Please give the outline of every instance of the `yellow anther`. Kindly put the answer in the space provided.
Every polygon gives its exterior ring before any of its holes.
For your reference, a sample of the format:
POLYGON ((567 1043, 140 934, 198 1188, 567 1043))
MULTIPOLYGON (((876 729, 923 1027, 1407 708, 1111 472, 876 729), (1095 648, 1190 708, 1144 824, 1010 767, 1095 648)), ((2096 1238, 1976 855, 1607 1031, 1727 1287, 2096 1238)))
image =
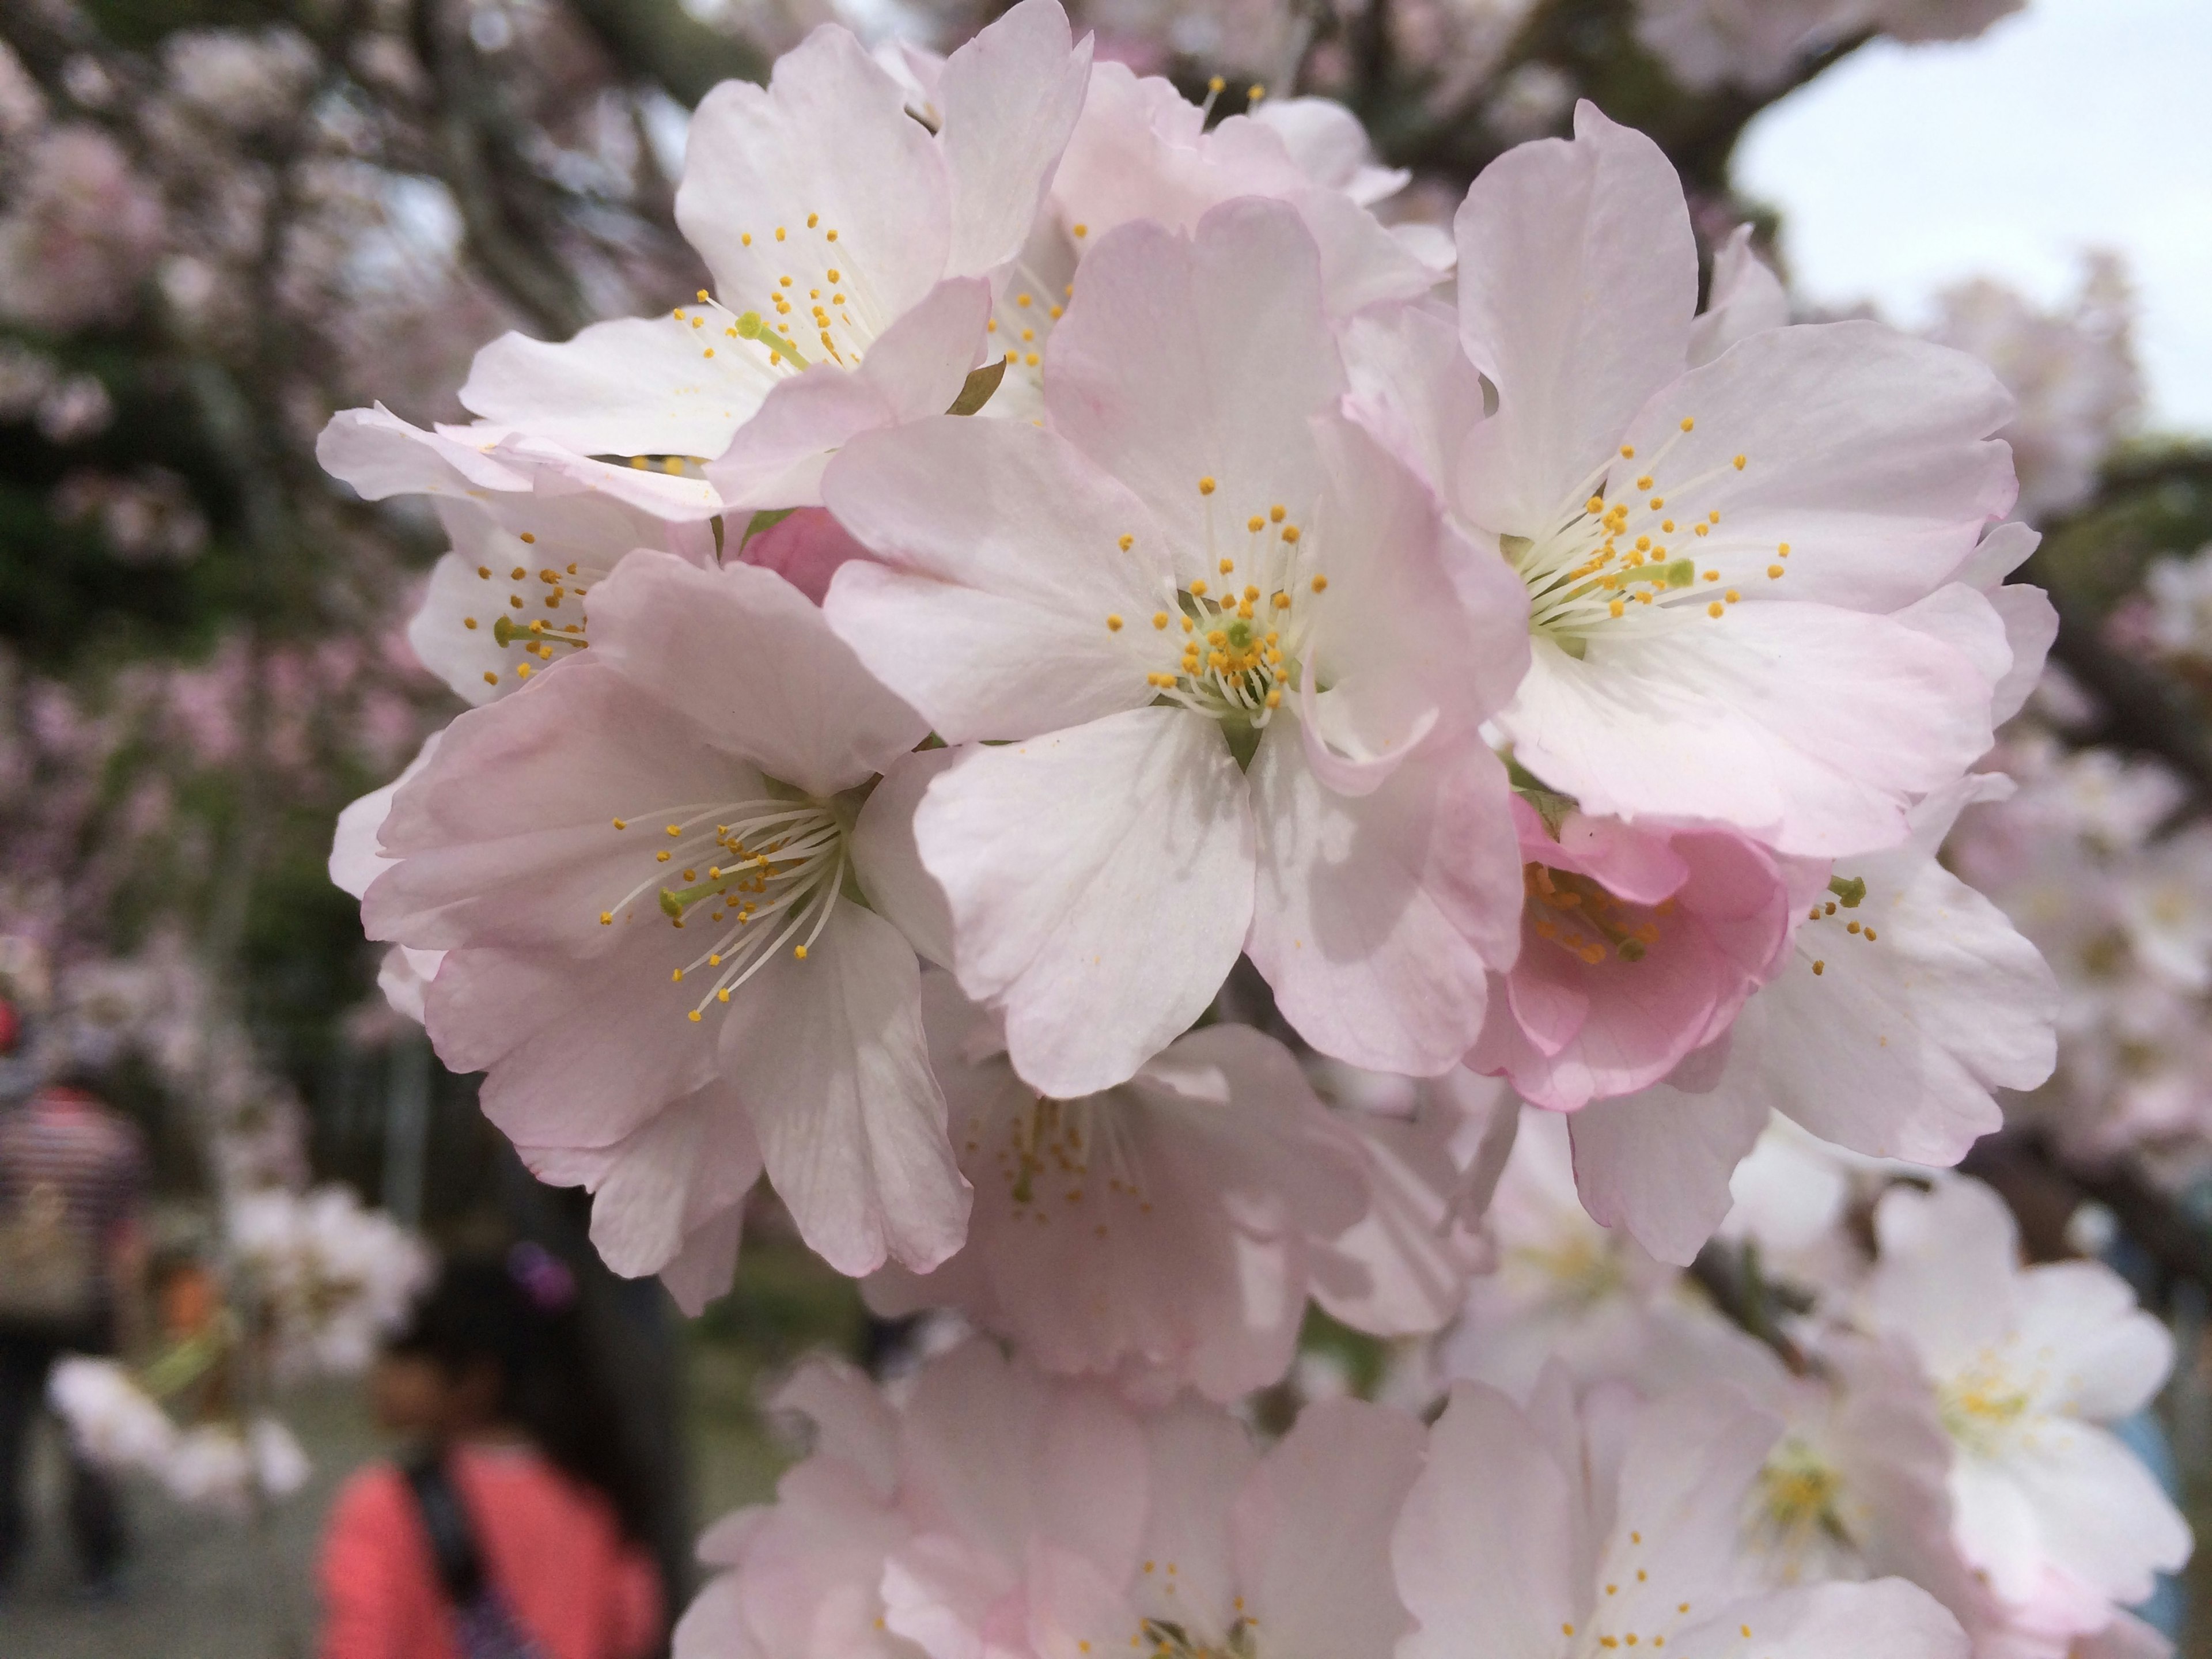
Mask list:
POLYGON ((1602 496, 1598 495, 1591 495, 1585 503, 1585 511, 1591 514, 1598 514, 1603 512, 1605 505, 1602 496))
POLYGON ((834 243, 838 240, 839 234, 838 231, 833 228, 825 233, 826 240, 834 243))
POLYGON ((1264 701, 1268 708, 1273 708, 1279 707, 1282 697, 1282 691, 1280 686, 1270 688, 1264 701))
POLYGON ((1205 476, 1199 480, 1198 488, 1201 495, 1211 495, 1216 489, 1216 481, 1212 476, 1205 476))
POLYGON ((642 470, 647 469, 650 465, 648 458, 641 455, 630 457, 629 464, 633 469, 642 470))
POLYGON ((1847 923, 1846 931, 1850 933, 1856 934, 1861 932, 1862 924, 1856 921, 1853 921, 1847 923))
POLYGON ((480 578, 489 580, 492 573, 489 567, 480 565, 477 568, 477 573, 480 578))
POLYGON ((1733 587, 1725 592, 1724 598, 1727 603, 1732 604, 1741 601, 1741 592, 1733 587))
POLYGON ((842 281, 841 271, 836 268, 825 268, 825 274, 828 280, 834 284, 842 281))
POLYGON ((1310 586, 1311 591, 1317 594, 1325 591, 1328 586, 1328 580, 1325 575, 1317 574, 1311 578, 1310 586))
POLYGON ((704 349, 702 355, 704 358, 711 359, 715 356, 714 349, 711 347, 704 349))
POLYGON ((1266 521, 1262 516, 1255 514, 1248 521, 1248 531, 1255 533, 1261 532, 1265 526, 1266 521))
POLYGON ((1708 611, 1710 616, 1717 618, 1722 616, 1725 607, 1720 601, 1714 601, 1708 605, 1708 611))
POLYGON ((1175 676, 1160 672, 1151 672, 1146 675, 1147 683, 1158 688, 1164 689, 1172 687, 1175 683, 1175 676))
POLYGON ((1048 316, 1056 320, 1063 315, 1063 307, 1055 304, 1048 308, 1048 316))
POLYGON ((1123 619, 1119 614, 1109 614, 1107 618, 1107 625, 1109 631, 1117 632, 1121 630, 1123 625, 1123 619))
POLYGON ((611 925, 613 919, 612 913, 608 911, 602 911, 599 918, 601 925, 611 925))
POLYGON ((1680 429, 1685 433, 1693 430, 1694 422, 1693 418, 1686 416, 1680 422, 1680 429))
POLYGON ((1733 458, 1733 467, 1741 472, 1747 465, 1747 457, 1743 454, 1739 454, 1733 458))
POLYGON ((1664 497, 1653 496, 1649 502, 1650 510, 1656 511, 1661 509, 1664 504, 1664 497))
POLYGON ((1638 477, 1635 482, 1635 487, 1639 490, 1649 490, 1654 483, 1654 477, 1647 473, 1638 477))
POLYGON ((1188 586, 1188 592, 1194 597, 1203 597, 1207 592, 1207 585, 1203 578, 1193 579, 1188 586))
POLYGON ((1027 308, 1032 304, 1032 296, 1026 293, 1017 295, 1016 303, 1018 307, 1027 308))
POLYGON ((807 948, 804 944, 794 945, 793 953, 794 958, 802 961, 806 959, 808 953, 807 948))
POLYGON ((1608 602, 1608 610, 1610 616, 1617 618, 1624 615, 1625 603, 1621 599, 1616 598, 1608 602))
POLYGON ((1626 459, 1633 459, 1635 453, 1633 446, 1623 445, 1620 450, 1620 454, 1626 459))
POLYGON ((1294 525, 1285 525, 1281 532, 1281 538, 1285 544, 1296 544, 1301 538, 1301 532, 1298 527, 1294 525))
POLYGON ((665 827, 665 833, 672 837, 680 836, 681 832, 680 825, 670 824, 665 827))
POLYGON ((780 242, 786 240, 786 231, 784 228, 777 227, 775 232, 775 240, 780 242))
POLYGON ((1073 234, 1079 239, 1087 236, 1088 229, 1087 224, 1083 222, 1077 222, 1073 227, 1073 234))
POLYGON ((749 232, 741 233, 741 245, 748 246, 751 245, 752 239, 749 232))
POLYGON ((672 975, 672 982, 680 982, 684 977, 684 969, 680 967, 674 969, 672 975))
POLYGON ((1717 569, 1708 569, 1704 574, 1704 580, 1710 581, 1716 581, 1719 580, 1719 574, 1717 569))
POLYGON ((688 1018, 690 1022, 698 1023, 703 1018, 701 1011, 694 1009, 688 1012, 688 1018))
POLYGON ((483 678, 487 684, 496 684, 499 678, 495 672, 485 671, 483 678))
POLYGON ((1288 593, 1278 591, 1273 597, 1272 603, 1274 609, 1279 611, 1288 610, 1293 602, 1288 593))
POLYGON ((1641 552, 1649 551, 1652 545, 1650 538, 1647 536, 1638 536, 1635 544, 1636 550, 1641 552))
POLYGON ((807 228, 817 228, 819 222, 818 213, 810 213, 807 219, 807 228))
POLYGON ((1218 568, 1220 574, 1226 575, 1233 573, 1235 563, 1234 559, 1224 558, 1218 562, 1218 568))
POLYGON ((1863 929, 1863 938, 1869 942, 1873 942, 1878 938, 1874 927, 1869 926, 1863 929))
POLYGON ((1701 523, 1693 526, 1694 533, 1700 538, 1709 535, 1710 527, 1708 524, 1701 523))
POLYGON ((611 820, 613 827, 618 830, 627 830, 627 821, 622 818, 617 817, 611 820))
POLYGON ((1261 595, 1261 591, 1256 586, 1248 585, 1245 589, 1243 597, 1246 601, 1256 600, 1261 595))
POLYGON ((1250 101, 1255 102, 1265 97, 1265 88, 1262 84, 1255 82, 1251 85, 1248 90, 1248 97, 1250 101))
POLYGON ((471 630, 477 629, 478 623, 477 617, 464 617, 464 623, 465 628, 471 630))
POLYGON ((1225 88, 1225 78, 1217 75, 1209 78, 1207 85, 1210 93, 1218 94, 1225 88))
POLYGON ((1662 532, 1668 533, 1674 532, 1676 528, 1675 522, 1670 519, 1663 521, 1662 526, 1662 532))
POLYGON ((1025 355, 1024 361, 1026 366, 1034 368, 1038 366, 1041 360, 1038 353, 1032 351, 1025 355))
POLYGON ((1790 554, 1790 545, 1785 542, 1778 544, 1778 550, 1779 556, 1786 559, 1790 554))
POLYGON ((671 854, 665 849, 656 854, 657 861, 665 863, 670 860, 671 854))
POLYGON ((1778 563, 1767 566, 1766 574, 1770 579, 1778 579, 1784 574, 1784 567, 1778 563))
POLYGON ((1165 611, 1154 613, 1152 623, 1156 629, 1164 630, 1168 625, 1170 618, 1165 611))

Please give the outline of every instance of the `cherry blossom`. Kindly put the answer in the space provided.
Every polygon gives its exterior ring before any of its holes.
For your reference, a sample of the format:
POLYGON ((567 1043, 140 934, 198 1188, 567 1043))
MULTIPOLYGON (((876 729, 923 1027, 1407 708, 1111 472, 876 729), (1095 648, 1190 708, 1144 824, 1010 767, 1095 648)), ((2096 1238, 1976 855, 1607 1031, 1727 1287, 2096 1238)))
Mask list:
POLYGON ((1451 1068, 1480 1030, 1486 968, 1510 962, 1517 932, 1517 888, 1502 772, 1476 726, 1516 682, 1526 656, 1520 593, 1501 567, 1445 556, 1453 542, 1416 481, 1329 411, 1342 386, 1312 240, 1289 209, 1255 200, 1212 210, 1189 240, 1132 224, 1088 255, 1044 380, 1048 428, 945 418, 863 437, 841 453, 824 481, 830 507, 882 562, 841 568, 825 603, 832 627, 950 743, 969 745, 931 785, 914 818, 920 857, 951 907, 953 967, 971 997, 1003 1008, 1014 1068, 1046 1094, 1071 1098, 1122 1082, 1207 1006, 1240 951, 1249 952, 1300 1035, 1326 1053, 1372 1068, 1435 1075, 1451 1068))
POLYGON ((368 888, 363 918, 372 935, 447 954, 428 990, 428 1028, 448 1066, 487 1071, 483 1109, 549 1178, 595 1187, 594 1237, 622 1272, 678 1271, 689 1289, 727 1275, 736 1245, 735 1203, 763 1164, 813 1247, 844 1272, 866 1273, 891 1254, 916 1268, 934 1266, 959 1244, 969 1196, 945 1139, 945 1108, 923 1051, 916 960, 903 937, 855 896, 878 878, 865 853, 868 785, 922 737, 921 718, 868 680, 811 603, 775 574, 744 564, 706 571, 665 552, 637 551, 593 590, 594 639, 587 658, 453 722, 421 773, 398 789, 379 836, 390 866, 368 888))
POLYGON ((628 551, 641 547, 662 549, 704 564, 716 551, 709 521, 723 510, 716 492, 698 479, 613 465, 571 453, 541 438, 489 425, 417 429, 381 409, 344 410, 333 417, 319 439, 316 455, 325 468, 374 501, 416 493, 430 496, 452 546, 437 563, 407 636, 419 659, 471 704, 489 702, 589 644, 586 596, 628 551))
POLYGON ((1090 43, 1073 44, 1058 0, 1024 0, 952 55, 938 83, 942 125, 933 133, 906 114, 906 92, 842 26, 824 25, 778 61, 767 88, 732 82, 714 89, 693 116, 676 217, 714 275, 715 286, 665 317, 597 323, 561 345, 508 335, 482 350, 460 398, 476 414, 588 454, 687 458, 719 464, 711 475, 733 509, 810 504, 828 454, 856 432, 947 410, 981 356, 994 290, 1023 247, 1084 96, 1090 43))
POLYGON ((2003 388, 1972 360, 1868 323, 1759 327, 1693 368, 1696 254, 1679 182, 1657 147, 1583 105, 1572 141, 1545 140, 1511 150, 1477 179, 1459 213, 1459 355, 1448 317, 1418 308, 1353 330, 1352 412, 1431 480, 1478 545, 1502 552, 1529 590, 1534 660, 1498 727, 1527 770, 1593 814, 1716 819, 1799 856, 1868 852, 1903 840, 1912 801, 1956 778, 1990 744, 1992 689, 2011 662, 2000 617, 1972 586, 1949 592, 1986 524, 2010 507, 2014 488, 2004 447, 1988 437, 2010 413, 2003 388), (1496 391, 1497 413, 1482 419, 1485 381, 1496 391))
POLYGON ((1686 1391, 1620 1413, 1589 1401, 1578 1413, 1562 1372, 1552 1372, 1528 1411, 1481 1383, 1461 1382, 1431 1433, 1427 1460, 1395 1529, 1391 1550, 1399 1588, 1419 1626, 1397 1650, 1407 1659, 1590 1659, 1637 1645, 1695 1657, 1771 1654, 1779 1659, 1851 1652, 1964 1659, 1969 1645, 1955 1619, 1923 1591, 1894 1577, 1863 1584, 1834 1583, 1746 1596, 1735 1569, 1741 1515, 1781 1425, 1726 1386, 1686 1391))
POLYGON ((1790 902, 1784 879, 1770 854, 1735 830, 1694 826, 1632 826, 1567 810, 1553 825, 1522 796, 1514 799, 1527 893, 1522 949, 1513 967, 1494 981, 1485 1027, 1467 1062, 1476 1070, 1505 1074, 1527 1100, 1559 1110, 1572 1110, 1600 1097, 1631 1093, 1665 1078, 1686 1055, 1719 1039, 1758 984, 1778 968, 1790 942, 1790 902))
POLYGON ((2172 1363, 2172 1339, 2156 1320, 2137 1309, 2128 1285, 2102 1264, 2075 1261, 2021 1268, 2016 1227, 2000 1199, 1980 1183, 1955 1179, 1925 1194, 1901 1186, 1888 1192, 1875 1212, 1881 1259, 1864 1291, 1864 1316, 1872 1328, 1909 1343, 1932 1378, 1956 1455, 1949 1478, 1959 1547, 2004 1601, 2060 1609, 2075 1633, 2102 1629, 2114 1604, 2134 1605, 2151 1594, 2154 1572, 2177 1571, 2191 1553, 2190 1530, 2148 1471, 2102 1425, 2142 1408, 2163 1382, 2172 1363))

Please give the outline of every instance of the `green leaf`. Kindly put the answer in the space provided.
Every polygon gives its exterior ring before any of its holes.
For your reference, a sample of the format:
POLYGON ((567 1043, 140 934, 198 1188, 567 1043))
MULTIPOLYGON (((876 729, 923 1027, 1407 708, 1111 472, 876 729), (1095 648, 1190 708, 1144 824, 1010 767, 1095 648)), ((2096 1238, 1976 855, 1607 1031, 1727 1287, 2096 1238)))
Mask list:
POLYGON ((960 392, 946 412, 955 416, 973 416, 987 404, 1003 379, 1007 362, 1003 356, 995 359, 989 364, 969 373, 960 392))

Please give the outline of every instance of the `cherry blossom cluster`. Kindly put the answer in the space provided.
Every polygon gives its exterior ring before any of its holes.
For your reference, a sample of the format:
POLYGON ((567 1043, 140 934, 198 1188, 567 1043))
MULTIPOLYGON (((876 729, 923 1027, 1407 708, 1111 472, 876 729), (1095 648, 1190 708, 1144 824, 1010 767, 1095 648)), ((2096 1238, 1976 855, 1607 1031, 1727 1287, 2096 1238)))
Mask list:
POLYGON ((180 1504, 230 1518, 244 1519, 258 1502, 288 1497, 306 1485, 313 1468, 297 1438, 280 1419, 262 1414, 246 1425, 229 1421, 208 1421, 181 1428, 141 1380, 119 1361, 72 1355, 58 1361, 48 1380, 48 1403, 62 1420, 80 1455, 106 1469, 153 1477, 180 1504))
POLYGON ((950 56, 869 52, 834 26, 699 106, 675 212, 712 281, 664 313, 484 347, 459 394, 475 422, 417 428, 380 406, 336 416, 318 453, 364 497, 428 496, 450 540, 409 631, 417 654, 472 706, 342 819, 331 869, 390 952, 383 977, 541 1180, 590 1188, 597 1248, 695 1310, 731 1284, 746 1198, 763 1176, 809 1246, 888 1314, 936 1310, 975 1333, 892 1391, 824 1367, 791 1385, 818 1439, 771 1507, 732 1516, 704 1547, 728 1571, 686 1619, 687 1652, 1288 1657, 2027 1652, 2108 1633, 2188 1542, 2148 1476, 2089 1422, 2139 1406, 2168 1358, 2117 1279, 2027 1275, 1970 1184, 1881 1198, 1881 1258, 1774 1352, 1653 1313, 1724 1225, 1769 1134, 1848 1170, 1949 1167, 2052 1070, 2057 988, 2034 946, 1936 857, 1960 811, 2014 787, 1979 765, 2037 679, 2057 622, 2040 592, 2005 580, 2037 544, 2015 520, 2010 395, 1974 357, 1867 320, 1792 325, 1779 284, 1738 234, 1705 285, 1680 181, 1656 145, 1583 105, 1572 134, 1512 149, 1477 177, 1446 231, 1376 216, 1400 186, 1342 107, 1288 98, 1227 115, 1094 53, 1053 0, 1024 0, 950 56), (1399 1404, 1316 1401, 1263 1448, 1237 1403, 1291 1375, 1308 1305, 1413 1352, 1399 1404), (1516 1239, 1500 1173, 1549 1158, 1571 1242, 1516 1239), (1859 1411, 1917 1434, 1866 1475, 1822 1425, 1859 1411), (2075 1295, 2124 1334, 2070 1358, 2075 1295), (1533 1273, 1571 1285, 1560 1322, 1517 1288, 1533 1273))

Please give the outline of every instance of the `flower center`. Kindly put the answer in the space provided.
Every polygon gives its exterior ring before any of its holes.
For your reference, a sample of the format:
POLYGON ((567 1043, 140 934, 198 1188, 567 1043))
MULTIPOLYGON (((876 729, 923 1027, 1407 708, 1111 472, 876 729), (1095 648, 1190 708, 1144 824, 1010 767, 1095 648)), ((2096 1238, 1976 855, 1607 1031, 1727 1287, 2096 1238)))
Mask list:
POLYGON ((740 365, 758 368, 763 351, 769 369, 796 373, 823 359, 853 368, 889 321, 836 228, 823 226, 819 213, 809 213, 804 227, 777 226, 757 240, 750 232, 741 233, 741 245, 752 252, 762 284, 761 309, 738 312, 701 289, 693 308, 676 307, 672 319, 699 333, 702 362, 726 351, 740 365))
MULTIPOLYGON (((1311 538, 1278 502, 1246 516, 1240 527, 1221 525, 1216 479, 1206 476, 1197 483, 1205 507, 1206 545, 1202 572, 1170 585, 1148 623, 1165 638, 1162 667, 1146 675, 1162 702, 1176 703, 1222 723, 1240 763, 1248 764, 1258 735, 1299 681, 1303 656, 1328 578, 1318 571, 1311 538)), ((1117 633, 1125 624, 1121 616, 1109 615, 1106 626, 1117 633)), ((1133 538, 1124 536, 1120 545, 1127 551, 1133 538)))
POLYGON ((629 835, 653 823, 663 827, 651 872, 599 916, 603 927, 635 920, 646 894, 654 893, 657 909, 677 931, 703 919, 714 940, 672 974, 673 983, 708 970, 708 986, 687 1016, 697 1023, 710 1005, 728 1002, 732 994, 788 944, 795 958, 803 962, 837 903, 848 861, 845 825, 833 805, 805 799, 795 800, 757 799, 682 806, 612 820, 616 831, 629 835), (681 886, 668 885, 670 875, 680 877, 681 886))
POLYGON ((1983 1455, 1994 1455, 2010 1429, 2028 1413, 2031 1403, 2030 1391, 2019 1386, 1993 1361, 1984 1361, 1940 1386, 1937 1401, 1942 1420, 1954 1441, 1968 1450, 1983 1455))
POLYGON ((1676 444, 1695 427, 1686 416, 1657 454, 1638 463, 1634 446, 1625 446, 1595 470, 1540 534, 1501 537, 1502 550, 1522 578, 1531 599, 1531 630, 1579 658, 1591 639, 1672 628, 1701 608, 1711 620, 1723 617, 1760 570, 1768 581, 1784 576, 1790 549, 1731 540, 1721 532, 1719 510, 1695 511, 1690 504, 1701 487, 1748 465, 1747 455, 1678 483, 1662 483, 1661 471, 1676 444))
POLYGON ((1748 1543, 1787 1565, 1809 1564, 1817 1546, 1850 1544, 1837 1504, 1844 1483, 1838 1472, 1808 1443, 1793 1435, 1785 1438, 1767 1459, 1753 1488, 1746 1529, 1748 1543))
MULTIPOLYGON (((1137 1158, 1121 1123, 1121 1105, 1109 1095, 1071 1100, 1032 1097, 1010 1115, 993 1158, 996 1171, 1018 1212, 1036 1206, 1041 1218, 1048 1207, 1082 1205, 1094 1173, 1103 1176, 1106 1190, 1103 1202, 1123 1197, 1136 1204, 1139 1213, 1150 1213, 1137 1158)), ((980 1133, 971 1133, 967 1144, 969 1152, 980 1151, 980 1133)), ((1096 1225, 1106 1224, 1103 1212, 1096 1218, 1096 1225)))
MULTIPOLYGON (((544 564, 533 570, 528 562, 491 563, 488 549, 475 570, 483 589, 483 602, 461 621, 465 630, 472 634, 489 631, 502 651, 520 647, 521 656, 550 664, 557 647, 583 649, 587 642, 581 603, 590 584, 607 573, 597 564, 572 560, 558 568, 544 564)), ((537 538, 527 531, 515 538, 526 562, 537 538)), ((527 660, 516 664, 516 678, 526 680, 534 670, 527 660)), ((496 685, 502 677, 499 671, 485 670, 484 682, 496 685)))
POLYGON ((1611 956, 1629 963, 1640 962, 1662 935, 1658 920, 1672 915, 1674 901, 1667 898, 1653 908, 1627 904, 1592 878, 1532 861, 1524 864, 1525 920, 1531 932, 1595 967, 1611 956))

